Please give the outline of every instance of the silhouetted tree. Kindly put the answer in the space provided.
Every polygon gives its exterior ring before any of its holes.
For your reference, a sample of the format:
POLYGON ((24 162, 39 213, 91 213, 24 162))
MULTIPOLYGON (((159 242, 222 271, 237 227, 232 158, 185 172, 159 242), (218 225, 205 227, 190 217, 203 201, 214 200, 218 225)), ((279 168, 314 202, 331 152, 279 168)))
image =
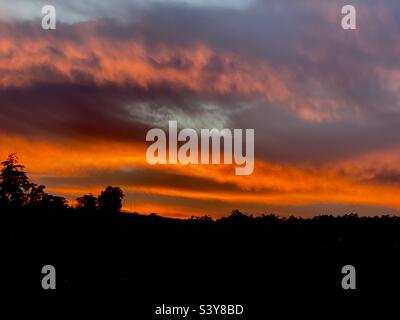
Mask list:
POLYGON ((85 195, 79 198, 77 198, 78 206, 79 209, 89 210, 93 211, 97 209, 98 205, 98 198, 97 198, 91 194, 87 195, 85 195))
POLYGON ((29 199, 29 205, 34 206, 38 206, 43 204, 47 195, 44 191, 46 187, 43 185, 37 186, 36 184, 32 183, 30 188, 29 199))
POLYGON ((105 190, 100 193, 102 194, 98 197, 98 201, 100 209, 106 211, 110 211, 114 212, 116 211, 120 211, 122 207, 122 200, 124 197, 123 191, 118 187, 116 187, 108 186, 105 190))
POLYGON ((27 201, 27 196, 25 193, 32 187, 24 170, 24 166, 19 164, 17 156, 13 153, 8 156, 7 160, 1 162, 2 168, 0 172, 0 205, 4 207, 17 208, 23 206, 27 201))
POLYGON ((18 163, 18 159, 15 153, 8 155, 7 160, 1 162, 0 179, 0 207, 12 209, 24 207, 31 207, 45 209, 58 210, 68 208, 67 202, 66 198, 50 195, 44 192, 46 187, 43 185, 37 185, 30 182, 24 170, 24 166, 18 163))
POLYGON ((227 219, 231 221, 239 222, 243 222, 248 221, 252 219, 252 217, 245 214, 244 214, 237 209, 234 209, 231 214, 227 219))
POLYGON ((46 209, 54 210, 54 211, 67 209, 68 208, 68 204, 66 199, 63 197, 46 194, 44 200, 42 204, 42 206, 46 209))
POLYGON ((191 216, 190 220, 192 221, 199 222, 203 222, 207 223, 210 222, 210 223, 214 221, 212 217, 210 216, 200 216, 202 217, 196 216, 191 216))

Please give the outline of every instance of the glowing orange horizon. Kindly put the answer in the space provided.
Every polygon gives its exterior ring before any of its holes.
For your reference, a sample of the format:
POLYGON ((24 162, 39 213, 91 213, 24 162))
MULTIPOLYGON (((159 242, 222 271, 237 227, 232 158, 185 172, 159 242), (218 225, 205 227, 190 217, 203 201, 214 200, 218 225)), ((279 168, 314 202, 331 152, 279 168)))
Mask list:
MULTIPOLYGON (((42 181, 49 177, 58 178, 70 178, 79 177, 84 181, 93 170, 116 170, 139 169, 150 172, 156 170, 160 175, 164 173, 197 178, 212 182, 216 184, 229 183, 236 188, 229 191, 222 186, 217 192, 175 186, 173 178, 158 186, 123 183, 118 184, 125 192, 165 198, 183 199, 189 201, 216 201, 231 209, 248 205, 301 206, 313 204, 337 204, 379 206, 398 209, 400 205, 400 189, 395 186, 359 181, 359 172, 353 167, 360 168, 360 159, 313 168, 309 168, 290 165, 277 165, 258 160, 254 174, 247 177, 235 176, 231 166, 221 165, 163 165, 151 166, 146 163, 144 145, 138 145, 99 143, 90 147, 81 142, 73 145, 52 143, 35 142, 20 138, 0 135, 0 156, 4 159, 8 153, 17 152, 21 161, 26 167, 29 177, 35 182, 42 181), (347 170, 346 177, 339 173, 345 169, 347 170)), ((213 214, 211 209, 187 205, 167 205, 158 203, 138 201, 135 206, 136 211, 147 213, 158 213, 170 216, 213 214)), ((88 193, 99 194, 110 182, 105 179, 101 184, 84 183, 77 186, 47 184, 48 191, 55 194, 66 195, 71 204, 78 197, 88 193)), ((382 161, 394 162, 400 156, 389 152, 384 153, 365 155, 362 163, 366 164, 374 159, 378 158, 382 161)), ((124 210, 132 212, 132 203, 136 202, 134 198, 127 197, 124 210)))

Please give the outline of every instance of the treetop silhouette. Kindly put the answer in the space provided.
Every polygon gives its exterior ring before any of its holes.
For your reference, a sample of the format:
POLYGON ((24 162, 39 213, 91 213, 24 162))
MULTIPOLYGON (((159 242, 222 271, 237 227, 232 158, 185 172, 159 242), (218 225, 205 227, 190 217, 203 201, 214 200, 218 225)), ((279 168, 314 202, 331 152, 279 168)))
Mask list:
MULTIPOLYGON (((16 154, 12 152, 5 161, 1 162, 0 179, 0 208, 5 209, 33 208, 57 210, 62 210, 68 208, 67 200, 62 197, 52 195, 45 192, 46 186, 42 185, 38 185, 30 181, 25 170, 25 166, 20 164, 16 154)), ((122 201, 124 194, 120 188, 108 186, 101 194, 98 198, 93 196, 92 194, 86 195, 77 199, 79 209, 92 210, 100 209, 104 211, 117 212, 122 208, 122 201)))
POLYGON ((28 196, 27 192, 32 188, 32 184, 29 181, 23 166, 18 163, 18 159, 15 153, 8 155, 7 160, 1 162, 2 168, 0 172, 0 206, 3 207, 16 208, 24 205, 27 201, 28 196))
POLYGON ((114 212, 116 211, 120 211, 122 207, 122 199, 124 198, 124 194, 122 190, 118 187, 116 187, 108 186, 101 194, 98 199, 99 202, 99 206, 101 210, 114 212))

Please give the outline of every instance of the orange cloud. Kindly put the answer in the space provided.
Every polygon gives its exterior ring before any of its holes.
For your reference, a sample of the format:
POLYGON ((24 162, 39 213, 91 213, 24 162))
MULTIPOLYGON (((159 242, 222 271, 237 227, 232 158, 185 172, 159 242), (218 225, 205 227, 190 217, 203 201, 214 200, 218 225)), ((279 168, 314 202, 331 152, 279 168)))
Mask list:
MULTIPOLYGON (((173 215, 173 213, 190 215, 208 212, 207 201, 215 201, 225 203, 231 208, 249 205, 299 206, 314 204, 337 204, 381 206, 391 208, 400 208, 400 191, 397 186, 361 181, 357 169, 361 170, 360 163, 366 166, 374 159, 384 159, 389 164, 400 156, 389 155, 391 154, 367 155, 361 163, 358 159, 340 164, 310 168, 291 165, 273 164, 257 160, 255 174, 248 177, 235 176, 232 166, 200 165, 183 165, 151 166, 146 163, 142 146, 115 143, 111 145, 99 143, 91 147, 83 144, 59 145, 0 135, 0 154, 3 159, 8 152, 15 151, 21 155, 21 162, 25 164, 30 177, 34 180, 49 177, 85 177, 94 169, 114 170, 119 169, 141 169, 150 171, 155 170, 160 174, 177 174, 181 176, 194 177, 210 180, 221 184, 221 190, 214 192, 187 187, 175 186, 173 179, 165 181, 165 185, 137 184, 133 182, 120 185, 127 194, 131 193, 178 199, 175 205, 139 201, 135 205, 136 211, 155 212, 173 215), (200 209, 189 205, 179 205, 180 199, 187 201, 203 201, 205 207, 200 209), (224 189, 223 183, 230 183, 237 186, 237 189, 224 189), (346 167, 347 175, 342 173, 346 167)), ((75 197, 89 193, 98 194, 109 182, 105 179, 103 184, 86 184, 72 187, 68 185, 47 185, 50 192, 67 196, 73 205, 75 197)), ((136 199, 128 197, 124 208, 129 211, 136 199)))
POLYGON ((289 94, 283 80, 284 74, 283 70, 276 71, 266 64, 256 66, 248 63, 235 54, 227 52, 216 52, 204 44, 200 43, 191 48, 171 47, 160 45, 156 48, 150 48, 140 41, 133 41, 117 42, 107 38, 98 37, 86 31, 83 36, 84 46, 80 43, 60 37, 25 38, 21 40, 12 35, 0 38, 0 55, 10 58, 0 59, 0 67, 3 71, 0 76, 0 86, 4 88, 11 87, 26 87, 47 79, 38 72, 31 72, 47 66, 60 76, 62 80, 79 81, 76 77, 77 72, 91 76, 98 85, 113 84, 119 85, 134 84, 146 87, 152 84, 160 84, 166 82, 179 87, 186 87, 192 90, 197 91, 223 94, 229 92, 236 91, 241 94, 256 94, 267 97, 272 100, 279 100, 286 99, 289 94), (222 64, 230 67, 217 74, 209 74, 205 69, 217 55, 222 64), (184 69, 178 68, 172 64, 178 59, 183 64, 190 66, 184 69), (54 50, 60 53, 55 55, 54 50))
POLYGON ((216 95, 235 94, 245 97, 261 97, 272 103, 290 108, 303 118, 312 121, 318 121, 331 118, 332 114, 338 107, 333 100, 320 100, 308 96, 308 102, 292 89, 295 78, 289 67, 280 66, 278 69, 266 60, 250 60, 236 53, 221 49, 216 50, 204 43, 199 42, 191 47, 183 47, 161 44, 151 48, 140 40, 116 40, 101 36, 95 32, 96 23, 92 22, 74 26, 81 36, 79 41, 57 36, 16 37, 13 33, 13 26, 7 25, 11 31, 7 34, 0 37, 0 56, 7 57, 0 60, 0 88, 21 87, 29 87, 37 83, 50 81, 55 82, 79 83, 83 75, 99 86, 112 84, 118 86, 137 85, 145 89, 151 86, 166 84, 172 87, 188 89, 206 95, 216 95), (49 72, 55 77, 49 79, 49 72), (218 68, 213 67, 218 62, 218 68))

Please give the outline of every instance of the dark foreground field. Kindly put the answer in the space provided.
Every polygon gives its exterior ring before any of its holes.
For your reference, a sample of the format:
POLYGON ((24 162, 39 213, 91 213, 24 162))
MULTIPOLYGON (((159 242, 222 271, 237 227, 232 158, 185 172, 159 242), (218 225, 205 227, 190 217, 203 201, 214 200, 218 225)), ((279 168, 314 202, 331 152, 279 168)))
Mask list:
POLYGON ((274 309, 284 314, 299 308, 311 308, 322 303, 332 307, 331 312, 344 304, 354 305, 391 295, 400 289, 399 263, 400 247, 400 219, 391 217, 362 218, 352 215, 340 218, 324 216, 310 220, 294 219, 279 219, 273 216, 250 218, 236 212, 230 217, 215 222, 208 219, 175 220, 152 216, 90 212, 68 209, 61 212, 44 212, 22 211, 1 213, 1 242, 5 245, 2 254, 3 279, 1 288, 8 300, 21 303, 34 301, 38 304, 67 303, 71 307, 75 302, 86 303, 97 301, 96 310, 115 306, 116 310, 127 309, 132 316, 126 319, 182 319, 178 317, 154 317, 154 308, 160 305, 241 304, 245 306, 245 314, 236 319, 264 319, 274 309), (357 290, 346 291, 341 288, 341 268, 346 264, 355 265, 357 272, 357 290), (45 265, 55 265, 57 273, 57 287, 55 291, 44 291, 41 286, 41 268, 45 265))

